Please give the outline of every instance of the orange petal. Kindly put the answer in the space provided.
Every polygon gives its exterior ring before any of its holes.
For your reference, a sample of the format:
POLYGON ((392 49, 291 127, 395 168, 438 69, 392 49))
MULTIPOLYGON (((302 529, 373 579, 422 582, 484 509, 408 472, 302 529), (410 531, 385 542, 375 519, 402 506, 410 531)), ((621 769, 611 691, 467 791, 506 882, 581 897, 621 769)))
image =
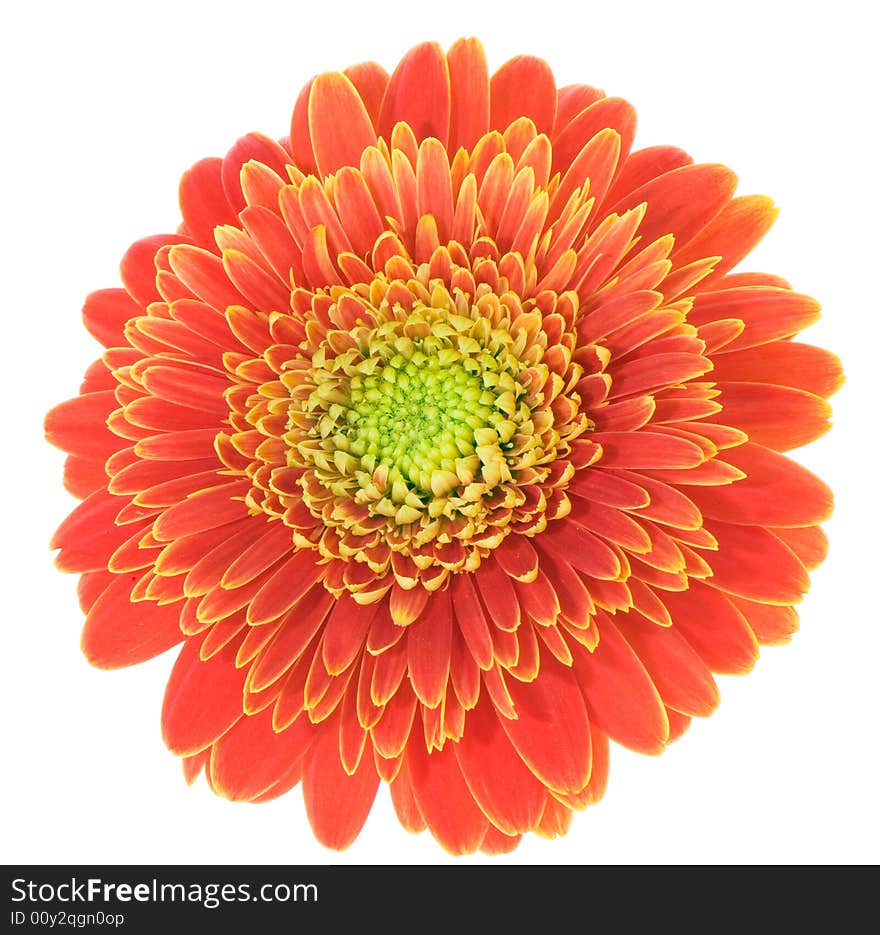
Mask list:
POLYGON ((287 177, 286 167, 290 160, 289 154, 276 142, 263 134, 253 132, 247 134, 236 141, 223 159, 222 168, 222 183, 226 198, 236 215, 245 207, 246 202, 241 185, 241 167, 250 160, 254 160, 267 166, 283 178, 287 177))
POLYGON ((63 470, 63 484, 66 490, 78 499, 84 499, 99 489, 105 488, 107 484, 107 477, 103 460, 94 460, 71 455, 65 459, 63 470))
POLYGON ((793 292, 789 289, 772 286, 746 285, 698 294, 688 318, 689 323, 699 325, 722 319, 737 318, 745 323, 745 330, 724 347, 725 352, 767 344, 778 339, 790 337, 819 319, 820 304, 812 297, 793 292))
POLYGON ((578 524, 563 521, 552 524, 540 543, 542 551, 548 552, 557 563, 564 563, 584 573, 597 579, 615 580, 621 575, 621 567, 620 562, 612 549, 600 538, 578 524))
POLYGON ((604 92, 593 87, 581 84, 571 84, 558 89, 557 94, 557 111, 554 132, 555 137, 580 113, 596 101, 604 97, 604 92))
POLYGON ((316 562, 316 553, 308 548, 295 553, 272 574, 252 599, 248 608, 248 620, 251 625, 258 625, 275 619, 293 608, 313 585, 324 576, 326 569, 316 562))
POLYGON ((169 541, 223 525, 234 520, 245 517, 248 511, 243 499, 236 499, 245 495, 247 487, 240 480, 231 483, 219 485, 198 492, 164 511, 154 525, 154 534, 159 540, 169 541))
POLYGON ((702 450, 694 444, 683 439, 647 431, 636 432, 598 432, 591 434, 590 441, 602 445, 603 453, 599 463, 604 467, 631 469, 673 469, 691 468, 701 464, 705 460, 702 450))
POLYGON ((408 746, 405 760, 411 779, 414 802, 431 833, 444 849, 454 855, 472 853, 479 848, 489 827, 487 819, 476 803, 462 775, 451 742, 442 749, 435 749, 428 753, 422 742, 416 740, 408 746))
POLYGON ((222 180, 223 159, 210 157, 199 161, 183 174, 179 188, 179 202, 186 230, 197 244, 211 249, 215 249, 214 230, 216 226, 224 224, 235 224, 237 214, 227 199, 222 180))
POLYGON ((685 245, 678 244, 673 254, 677 265, 683 265, 704 257, 722 257, 714 269, 701 283, 698 291, 703 291, 739 263, 760 241, 772 225, 778 212, 770 198, 760 195, 751 195, 732 199, 702 231, 685 245))
POLYGON ((722 381, 755 382, 777 384, 795 388, 823 397, 831 396, 842 384, 843 376, 840 361, 836 356, 821 348, 793 341, 775 341, 771 343, 732 351, 724 350, 714 355, 712 379, 722 381))
POLYGON ((390 790, 393 807, 400 823, 406 830, 415 833, 425 830, 426 825, 415 799, 407 760, 404 758, 395 778, 390 784, 390 790))
MULTIPOLYGON (((513 631, 519 625, 521 617, 520 605, 509 574, 493 556, 489 556, 482 564, 477 574, 476 583, 484 606, 487 612, 487 620, 504 630, 513 631)), ((538 569, 536 556, 534 570, 538 569)))
POLYGON ((800 528, 774 528, 770 530, 790 548, 809 571, 819 566, 825 559, 828 549, 828 539, 820 526, 809 526, 800 528))
POLYGON ((621 168, 620 172, 607 198, 607 204, 616 203, 624 199, 632 192, 640 188, 648 182, 673 170, 692 163, 691 157, 684 151, 675 147, 661 145, 645 148, 631 153, 621 168))
POLYGON ((361 98, 374 126, 378 126, 379 111, 389 79, 387 71, 381 66, 374 62, 364 62, 349 67, 344 70, 344 75, 351 81, 361 98))
POLYGON ((346 592, 337 599, 324 627, 322 646, 323 661, 328 673, 336 676, 347 669, 361 649, 368 631, 379 609, 379 602, 364 606, 358 605, 346 592))
POLYGON ((484 50, 478 39, 461 39, 454 43, 447 54, 450 85, 450 121, 448 150, 453 155, 460 146, 470 151, 478 141, 489 129, 489 77, 484 50))
POLYGON ((764 645, 779 645, 788 643, 799 626, 799 618, 795 608, 788 606, 774 606, 743 599, 732 595, 729 600, 745 618, 758 641, 764 645))
POLYGON ((129 537, 131 530, 120 530, 115 527, 115 517, 125 502, 103 490, 98 490, 77 506, 55 532, 50 543, 50 548, 62 550, 56 562, 62 570, 82 572, 105 568, 107 559, 119 545, 129 537))
POLYGON ((726 167, 719 164, 684 165, 649 181, 614 204, 610 211, 620 213, 644 202, 649 206, 638 232, 646 245, 667 234, 674 234, 676 244, 686 243, 702 230, 722 209, 730 200, 736 187, 736 176, 726 167))
POLYGON ((413 689, 421 702, 431 709, 437 707, 443 699, 449 675, 453 626, 453 615, 448 588, 431 594, 424 611, 418 620, 410 626, 407 635, 407 647, 409 674, 413 689))
POLYGON ((454 751, 466 783, 477 804, 497 828, 507 835, 515 835, 533 829, 539 821, 547 796, 546 790, 527 767, 514 749, 504 731, 492 706, 484 701, 468 714, 465 733, 461 741, 454 745, 454 751))
POLYGON ((160 234, 141 239, 130 246, 123 257, 120 266, 121 277, 126 290, 136 303, 145 308, 151 303, 163 299, 156 287, 157 270, 154 257, 161 247, 172 244, 190 244, 192 239, 182 234, 160 234))
POLYGON ((437 225, 438 234, 441 241, 448 240, 451 234, 453 217, 453 194, 448 157, 445 149, 436 139, 425 139, 420 146, 416 168, 418 211, 420 215, 432 215, 437 225))
POLYGON ((178 245, 171 248, 168 257, 174 275, 197 296, 218 311, 223 312, 230 305, 248 304, 229 281, 220 258, 200 248, 187 245, 178 245))
MULTIPOLYGON (((397 691, 376 717, 370 731, 373 744, 377 752, 384 757, 395 757, 401 755, 409 743, 411 737, 414 744, 420 745, 424 742, 416 728, 415 735, 413 729, 414 718, 417 710, 422 710, 416 697, 408 681, 402 681, 397 691)), ((362 723, 373 719, 363 717, 368 711, 361 711, 360 718, 362 723)))
POLYGON ((555 122, 557 93, 553 74, 546 62, 541 59, 530 56, 520 55, 505 63, 491 78, 490 87, 491 111, 490 128, 503 131, 514 121, 523 116, 530 118, 539 133, 550 133, 555 122))
POLYGON ((354 775, 349 776, 342 766, 339 751, 338 724, 333 720, 328 722, 307 754, 302 779, 304 801, 310 825, 316 837, 324 846, 337 850, 344 850, 354 841, 364 824, 372 806, 379 783, 379 779, 372 757, 363 757, 354 775))
POLYGON ((719 542, 719 550, 706 557, 714 573, 705 583, 732 595, 764 603, 786 605, 798 602, 809 587, 809 579, 803 566, 793 553, 776 537, 761 527, 731 525, 714 520, 705 522, 705 527, 719 542))
POLYGON ((730 485, 712 488, 695 488, 689 496, 705 517, 737 524, 791 527, 813 526, 829 518, 833 505, 833 496, 829 488, 806 468, 768 448, 752 443, 747 443, 725 452, 725 459, 745 473, 746 477, 730 485))
POLYGON ((394 124, 403 121, 411 127, 418 141, 432 136, 437 138, 443 145, 447 144, 450 120, 450 78, 445 55, 438 43, 423 43, 410 50, 400 62, 391 77, 383 99, 379 120, 379 135, 390 141, 394 124))
POLYGON ((111 669, 137 664, 160 654, 183 640, 179 622, 181 605, 177 603, 161 606, 154 604, 131 604, 130 597, 133 583, 129 575, 112 577, 111 583, 100 595, 88 611, 81 637, 81 647, 89 662, 98 668, 111 669))
POLYGON ((293 726, 279 733, 275 732, 272 725, 272 709, 268 708, 256 715, 243 717, 215 743, 212 749, 209 767, 212 787, 215 792, 233 801, 252 801, 273 786, 300 761, 316 737, 317 729, 304 718, 300 718, 293 726))
POLYGON ((515 705, 516 720, 501 717, 501 724, 510 741, 523 761, 540 781, 552 789, 563 793, 582 789, 590 779, 591 755, 589 723, 582 696, 571 670, 560 664, 546 651, 541 657, 540 676, 532 683, 522 683, 514 679, 508 679, 508 689, 515 705))
MULTIPOLYGON (((494 658, 493 647, 487 618, 479 599, 470 574, 452 575, 451 590, 452 604, 460 633, 471 656, 480 668, 487 670, 492 666, 494 658)), ((518 606, 515 594, 505 574, 504 579, 507 585, 509 605, 502 608, 502 613, 510 613, 513 605, 518 606)), ((481 578, 478 571, 476 578, 478 585, 481 578)))
MULTIPOLYGON (((617 614, 614 623, 620 633, 635 652, 657 689, 665 705, 681 713, 693 716, 706 716, 714 710, 719 700, 717 687, 709 669, 699 656, 674 628, 662 628, 634 613, 617 614)), ((605 635, 604 625, 600 641, 605 635)))
POLYGON ((722 412, 709 417, 709 421, 730 425, 745 431, 753 442, 781 452, 809 443, 824 434, 830 427, 831 408, 823 398, 801 390, 766 383, 718 382, 717 387, 721 392, 722 412))
MULTIPOLYGON (((636 116, 634 108, 625 99, 614 97, 603 97, 587 107, 554 134, 552 172, 565 172, 590 139, 602 131, 609 128, 617 131, 620 137, 620 164, 624 163, 629 152, 635 132, 636 116)), ((610 213, 604 210, 600 216, 610 213)))
POLYGON ((243 716, 243 688, 246 671, 235 666, 238 639, 207 661, 201 661, 199 654, 202 641, 200 637, 191 637, 186 641, 169 676, 162 707, 162 734, 167 747, 178 756, 188 756, 199 752, 214 742, 243 716))
POLYGON ((572 647, 575 674, 589 706, 590 718, 603 732, 622 745, 641 753, 654 754, 662 752, 667 741, 669 727, 661 697, 644 667, 607 614, 597 614, 600 637, 596 648, 591 654, 578 644, 572 647))
POLYGON ((127 443, 107 427, 107 420, 112 410, 117 408, 116 396, 111 389, 77 396, 54 407, 46 416, 44 426, 46 438, 50 443, 67 452, 94 459, 103 460, 127 443))
POLYGON ((83 309, 83 321, 90 334, 106 347, 117 346, 125 343, 123 331, 125 323, 130 319, 142 313, 142 309, 125 290, 117 288, 97 290, 87 296, 83 309))
POLYGON ((311 90, 308 107, 308 119, 311 142, 319 173, 325 176, 335 172, 343 166, 359 166, 363 149, 376 144, 376 136, 371 119, 362 99, 351 80, 341 73, 324 73, 315 78, 311 90))

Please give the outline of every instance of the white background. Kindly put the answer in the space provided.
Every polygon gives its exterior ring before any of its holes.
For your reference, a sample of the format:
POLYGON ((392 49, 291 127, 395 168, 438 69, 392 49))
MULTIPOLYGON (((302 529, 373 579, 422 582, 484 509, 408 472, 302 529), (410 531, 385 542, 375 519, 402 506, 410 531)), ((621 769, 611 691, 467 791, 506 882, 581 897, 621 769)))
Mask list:
POLYGON ((750 677, 721 679, 721 709, 656 760, 614 749, 610 788, 602 804, 576 817, 568 837, 552 842, 531 837, 499 863, 858 863, 878 860, 878 518, 877 496, 878 364, 876 72, 867 3, 693 2, 564 3, 553 0, 484 4, 454 0, 395 2, 81 2, 15 4, 3 23, 2 309, 3 675, 2 861, 6 863, 451 863, 428 835, 412 836, 399 828, 384 787, 358 842, 342 855, 326 850, 312 840, 299 791, 260 807, 216 799, 202 782, 189 789, 159 736, 159 707, 173 654, 127 671, 92 670, 80 654, 75 579, 55 572, 46 542, 74 501, 61 488, 62 455, 42 441, 42 415, 54 403, 75 394, 82 371, 99 351, 80 325, 79 308, 89 290, 118 284, 117 262, 131 240, 176 226, 179 173, 202 155, 222 155, 239 134, 254 129, 283 136, 298 89, 312 74, 375 58, 390 70, 409 46, 429 38, 448 46, 462 34, 481 37, 493 69, 521 51, 546 57, 561 84, 581 81, 629 98, 640 112, 639 145, 669 142, 687 149, 700 161, 723 161, 740 173, 740 192, 767 192, 782 211, 774 230, 742 268, 777 272, 823 302, 826 317, 806 337, 839 353, 847 369, 848 383, 835 398, 835 428, 797 456, 832 484, 839 502, 827 529, 833 548, 802 608, 802 630, 788 647, 766 649, 750 677))

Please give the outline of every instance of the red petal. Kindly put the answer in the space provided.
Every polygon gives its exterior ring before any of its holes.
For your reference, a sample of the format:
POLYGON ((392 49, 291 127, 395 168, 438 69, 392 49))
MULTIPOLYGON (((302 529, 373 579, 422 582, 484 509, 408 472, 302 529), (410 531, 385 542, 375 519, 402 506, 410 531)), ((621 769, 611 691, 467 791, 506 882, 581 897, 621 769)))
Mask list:
POLYGON ((87 296, 83 309, 83 319, 88 332, 106 347, 125 345, 126 342, 123 329, 128 320, 143 313, 141 308, 124 289, 112 288, 95 291, 87 296))
POLYGON ((538 132, 548 134, 552 131, 556 114, 557 94, 553 74, 546 62, 538 58, 523 55, 515 57, 503 65, 491 78, 490 89, 491 110, 490 127, 502 131, 517 119, 524 116, 532 120, 538 132))
POLYGON ((801 446, 818 438, 830 428, 829 420, 831 413, 830 405, 821 397, 796 389, 763 383, 720 382, 716 385, 721 392, 722 413, 708 417, 708 421, 730 425, 745 431, 753 442, 781 452, 801 446))
POLYGON ((752 443, 747 443, 725 452, 724 459, 746 473, 746 477, 727 486, 693 489, 690 498, 706 517, 736 524, 791 527, 813 526, 829 518, 833 507, 833 496, 829 488, 806 468, 768 448, 752 443))
POLYGON ((692 579, 688 592, 669 592, 664 595, 664 601, 673 618, 673 628, 682 634, 711 670, 720 673, 739 674, 751 671, 758 656, 758 645, 744 618, 727 596, 692 579))
POLYGON ((156 287, 157 270, 154 259, 157 252, 162 246, 191 243, 190 237, 180 234, 162 234, 148 237, 138 241, 131 245, 124 255, 120 265, 120 270, 124 286, 129 295, 144 309, 151 303, 163 299, 156 287))
POLYGON ((408 746, 405 761, 411 779, 414 801, 431 833, 446 851, 454 855, 472 853, 479 848, 489 827, 488 822, 476 803, 464 780, 450 742, 441 750, 435 749, 428 753, 418 737, 408 746))
POLYGON ((601 614, 597 616, 600 636, 598 645, 592 654, 578 645, 572 647, 575 673, 589 706, 591 720, 605 733, 622 745, 641 753, 654 754, 662 752, 667 741, 669 727, 661 698, 643 665, 607 615, 601 614))
MULTIPOLYGON (((714 710, 719 700, 718 690, 710 671, 700 657, 674 628, 661 628, 633 612, 615 616, 615 625, 641 661, 666 706, 687 715, 706 716, 714 710)), ((601 641, 607 630, 603 625, 601 641)))
POLYGON ((454 748, 458 762, 470 791, 477 803, 497 828, 508 835, 514 835, 533 829, 540 819, 547 796, 546 790, 525 765, 507 737, 491 704, 484 701, 468 714, 464 737, 454 748))
POLYGON ((103 461, 128 443, 107 428, 107 420, 111 411, 119 407, 114 392, 109 389, 77 396, 56 406, 47 414, 44 424, 46 438, 50 443, 63 450, 84 457, 103 461))
POLYGON ((438 707, 444 697, 450 669, 453 625, 453 615, 449 589, 431 594, 425 610, 417 622, 410 626, 407 635, 407 646, 409 674, 413 689, 421 702, 430 708, 438 707))
POLYGON ((685 244, 703 229, 722 209, 730 200, 736 187, 736 177, 726 166, 716 164, 685 165, 649 181, 614 204, 610 212, 621 213, 643 202, 647 203, 647 212, 638 231, 644 244, 650 244, 667 234, 673 234, 677 245, 685 244))
POLYGON ((243 690, 246 670, 236 668, 235 658, 240 640, 236 640, 204 663, 199 656, 202 641, 201 637, 190 637, 183 646, 168 680, 162 707, 162 726, 163 738, 169 750, 179 756, 189 756, 199 752, 214 742, 243 716, 243 690))
POLYGON ((477 142, 489 129, 489 76, 483 47, 477 39, 460 39, 452 46, 447 54, 450 84, 450 125, 448 150, 453 155, 460 146, 470 151, 477 142))
POLYGON ((243 717, 215 743, 212 749, 210 763, 211 784, 215 792, 233 801, 251 801, 267 791, 294 767, 309 748, 318 730, 304 718, 299 718, 295 725, 277 734, 272 727, 272 709, 268 708, 258 714, 243 717))
POLYGON ((755 636, 762 645, 780 645, 788 642, 799 626, 798 613, 791 606, 773 606, 742 599, 738 597, 729 597, 730 602, 743 614, 755 636))
POLYGON ((772 225, 778 212, 770 198, 760 195, 752 195, 732 199, 704 229, 681 249, 674 251, 676 265, 680 266, 704 257, 721 257, 720 261, 700 285, 699 291, 703 291, 739 263, 760 241, 772 225))
POLYGON ((319 173, 325 176, 335 172, 343 166, 359 166, 363 149, 376 144, 376 136, 371 119, 362 99, 354 85, 345 75, 338 73, 328 73, 317 76, 312 85, 308 108, 308 117, 311 140, 319 173))
POLYGON ((229 202, 223 187, 222 175, 223 159, 211 157, 199 161, 183 174, 179 188, 179 200, 181 211, 186 229, 196 244, 215 250, 214 228, 219 225, 236 223, 236 214, 229 202))
POLYGON ((387 140, 391 140, 391 131, 396 123, 402 121, 410 126, 419 142, 428 137, 436 137, 443 145, 447 144, 450 119, 450 78, 445 55, 438 43, 424 43, 411 49, 398 65, 391 77, 383 100, 379 121, 379 135, 387 140))
POLYGON ((548 653, 542 653, 539 677, 531 683, 522 683, 514 679, 508 679, 508 689, 515 705, 516 719, 501 718, 501 725, 523 761, 541 782, 560 793, 581 790, 589 779, 591 767, 591 752, 589 722, 581 693, 570 669, 563 667, 548 653))
POLYGON ((776 341, 771 343, 729 352, 722 351, 713 356, 714 368, 712 372, 712 380, 770 383, 792 387, 823 397, 831 396, 841 385, 843 381, 841 364, 837 357, 824 349, 792 341, 776 341))
POLYGON ((770 604, 796 604, 809 587, 809 579, 803 566, 793 553, 780 540, 765 529, 759 527, 730 525, 713 520, 705 522, 705 528, 719 541, 718 551, 706 557, 713 570, 713 576, 707 579, 707 584, 733 595, 770 604))
POLYGON ((326 847, 338 850, 346 849, 356 838, 365 822, 373 803, 379 782, 372 757, 363 757, 354 775, 348 776, 342 765, 339 752, 338 726, 335 719, 328 723, 308 753, 302 779, 304 800, 309 821, 316 838, 326 847))
POLYGON ((179 624, 181 604, 175 603, 162 606, 151 603, 131 604, 130 597, 135 575, 116 576, 91 607, 86 618, 81 638, 81 648, 91 664, 101 669, 112 669, 136 664, 159 655, 183 640, 179 624))

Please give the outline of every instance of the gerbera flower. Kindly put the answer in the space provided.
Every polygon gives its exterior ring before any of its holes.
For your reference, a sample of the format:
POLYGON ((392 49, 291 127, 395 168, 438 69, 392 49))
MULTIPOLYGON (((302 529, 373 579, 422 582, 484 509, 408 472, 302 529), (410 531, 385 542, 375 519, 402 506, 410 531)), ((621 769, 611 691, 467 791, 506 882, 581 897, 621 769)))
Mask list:
POLYGON ((324 845, 343 849, 355 839, 384 780, 405 828, 429 831, 450 853, 509 851, 528 830, 552 838, 604 793, 610 741, 655 755, 719 702, 713 673, 745 673, 763 645, 786 641, 798 626, 795 609, 827 547, 819 524, 831 513, 831 493, 821 481, 782 453, 822 435, 842 372, 833 354, 790 339, 818 317, 818 304, 775 275, 731 272, 770 227, 776 212, 766 196, 735 196, 735 174, 666 145, 631 151, 636 117, 629 103, 582 84, 557 89, 546 62, 518 56, 490 77, 481 45, 473 39, 413 48, 390 75, 373 62, 314 78, 295 101, 289 139, 247 134, 222 158, 204 158, 182 176, 180 228, 133 244, 122 260, 123 287, 96 291, 85 300, 84 324, 107 349, 87 371, 80 393, 48 414, 47 437, 66 452, 65 485, 82 501, 54 535, 60 569, 80 574, 84 653, 100 668, 134 665, 182 643, 164 696, 162 731, 190 783, 203 771, 214 792, 234 800, 267 801, 301 785, 312 828, 324 845))

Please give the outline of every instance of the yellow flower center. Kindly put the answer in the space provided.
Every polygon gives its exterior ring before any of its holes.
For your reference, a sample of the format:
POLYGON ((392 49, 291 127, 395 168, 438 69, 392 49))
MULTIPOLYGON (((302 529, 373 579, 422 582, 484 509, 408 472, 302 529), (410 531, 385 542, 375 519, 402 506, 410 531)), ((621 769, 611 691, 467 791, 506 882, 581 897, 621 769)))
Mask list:
POLYGON ((347 590, 363 601, 376 599, 390 574, 404 587, 440 588, 449 573, 473 571, 509 534, 535 535, 569 509, 563 491, 574 470, 571 443, 593 424, 581 409, 577 386, 584 368, 572 359, 574 304, 559 302, 566 315, 524 307, 520 297, 508 289, 474 284, 467 291, 431 277, 421 268, 409 280, 377 277, 370 283, 294 294, 294 319, 279 313, 269 323, 279 342, 267 348, 263 360, 278 377, 243 393, 256 364, 244 362, 236 369, 243 389, 234 391, 231 445, 241 457, 250 457, 248 506, 286 523, 298 547, 317 550, 326 561, 345 563, 327 576, 324 585, 334 591, 347 590), (296 330, 303 338, 295 345, 288 339, 296 330))
POLYGON ((397 525, 410 525, 426 517, 477 515, 479 502, 492 490, 513 479, 507 456, 515 454, 516 465, 522 466, 535 442, 526 388, 518 379, 524 367, 509 350, 514 341, 507 331, 492 328, 487 320, 419 304, 406 314, 398 312, 374 329, 360 328, 350 333, 355 345, 332 357, 325 346, 314 356, 311 377, 314 388, 302 408, 312 419, 304 438, 296 400, 292 405, 292 429, 284 438, 291 447, 290 464, 311 465, 323 486, 335 496, 350 496, 356 503, 368 505, 371 514, 394 518, 397 525), (528 433, 516 447, 513 440, 522 430, 528 433))

